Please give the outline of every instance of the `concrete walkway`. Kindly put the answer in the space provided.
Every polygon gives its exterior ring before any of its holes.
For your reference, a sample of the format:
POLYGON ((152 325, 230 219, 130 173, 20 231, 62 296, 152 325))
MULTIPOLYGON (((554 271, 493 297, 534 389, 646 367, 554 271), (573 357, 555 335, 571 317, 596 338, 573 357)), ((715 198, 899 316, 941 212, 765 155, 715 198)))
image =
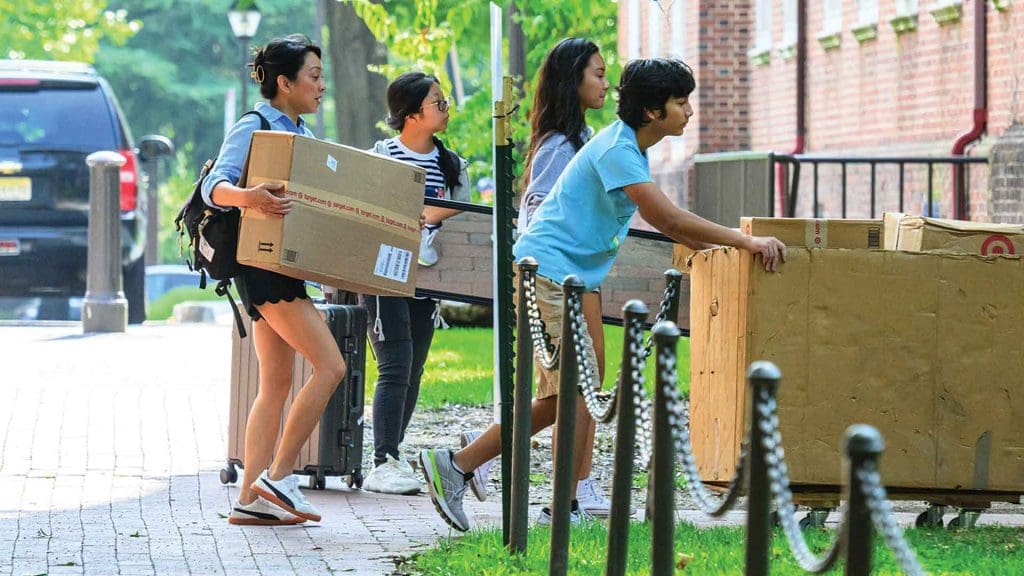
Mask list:
MULTIPOLYGON (((220 484, 218 472, 224 463, 227 424, 230 329, 212 326, 133 326, 127 333, 83 336, 79 324, 30 326, 0 325, 0 575, 13 574, 341 574, 380 575, 394 571, 394 558, 431 545, 450 533, 425 496, 399 497, 347 490, 339 478, 330 478, 325 492, 306 491, 324 515, 322 523, 280 528, 234 527, 225 520, 238 489, 220 484)), ((495 523, 500 517, 500 504, 466 501, 480 523, 495 523)))

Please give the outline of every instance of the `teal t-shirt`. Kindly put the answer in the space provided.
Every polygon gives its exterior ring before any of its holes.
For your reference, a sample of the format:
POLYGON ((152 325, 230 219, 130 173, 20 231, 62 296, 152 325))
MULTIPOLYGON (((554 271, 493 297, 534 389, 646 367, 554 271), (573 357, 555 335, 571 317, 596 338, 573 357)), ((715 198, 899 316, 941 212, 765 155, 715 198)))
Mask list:
POLYGON ((573 158, 533 216, 527 228, 514 245, 513 253, 516 260, 529 256, 537 260, 539 274, 558 283, 571 273, 580 277, 588 291, 597 288, 605 279, 628 232, 629 222, 638 208, 623 190, 625 186, 652 181, 647 157, 639 149, 635 131, 621 120, 617 120, 588 141, 573 158))

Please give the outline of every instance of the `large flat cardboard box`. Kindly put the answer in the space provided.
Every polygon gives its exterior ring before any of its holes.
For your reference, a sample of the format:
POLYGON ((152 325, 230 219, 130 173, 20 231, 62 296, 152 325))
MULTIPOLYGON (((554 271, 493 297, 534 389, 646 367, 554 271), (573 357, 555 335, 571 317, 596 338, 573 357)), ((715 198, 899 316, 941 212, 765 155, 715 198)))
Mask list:
POLYGON ((420 236, 419 217, 423 209, 424 170, 409 164, 353 148, 284 132, 256 131, 251 142, 242 184, 250 186, 265 182, 284 183, 293 201, 293 210, 282 218, 247 209, 242 212, 237 258, 240 263, 355 292, 379 295, 409 296, 414 294, 420 236))
POLYGON ((842 434, 851 423, 867 423, 880 429, 887 447, 881 464, 885 484, 892 488, 1024 492, 1024 325, 1024 263, 1018 258, 860 250, 815 250, 793 247, 779 272, 769 273, 747 253, 727 248, 704 251, 691 257, 691 433, 702 479, 722 483, 731 480, 747 420, 749 393, 744 371, 755 359, 773 361, 783 373, 778 395, 780 425, 790 477, 795 486, 841 486, 842 434))
MULTIPOLYGON (((739 230, 748 235, 775 237, 787 246, 799 246, 813 248, 879 249, 883 247, 883 221, 879 219, 821 219, 742 217, 739 230)), ((686 270, 686 259, 698 251, 681 244, 675 244, 673 256, 673 266, 680 270, 686 270)))
POLYGON ((746 234, 757 236, 774 236, 787 246, 801 246, 811 248, 881 249, 882 243, 883 223, 881 219, 815 219, 744 217, 741 221, 740 229, 746 234))
POLYGON ((886 249, 916 252, 941 252, 963 254, 996 255, 1017 255, 1024 254, 1024 225, 987 223, 913 216, 900 213, 885 213, 883 217, 885 227, 886 249))

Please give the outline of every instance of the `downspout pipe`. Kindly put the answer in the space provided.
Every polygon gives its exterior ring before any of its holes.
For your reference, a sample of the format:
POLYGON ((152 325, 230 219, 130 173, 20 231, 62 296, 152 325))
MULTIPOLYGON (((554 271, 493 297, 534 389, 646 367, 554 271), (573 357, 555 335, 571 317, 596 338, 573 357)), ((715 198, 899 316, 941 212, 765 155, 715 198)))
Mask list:
MULTIPOLYGON (((806 81, 807 61, 806 57, 807 19, 807 0, 797 0, 797 20, 796 59, 795 101, 796 111, 796 133, 794 146, 789 152, 790 156, 804 153, 805 149, 806 121, 806 81)), ((786 206, 789 200, 787 182, 788 165, 779 162, 776 166, 776 191, 783 216, 794 216, 795 206, 786 206)), ((812 207, 813 214, 817 207, 812 207)))
MULTIPOLYGON (((973 122, 971 128, 960 134, 953 144, 952 156, 964 156, 969 145, 978 141, 986 129, 988 116, 987 101, 987 0, 974 0, 974 99, 973 122)), ((963 220, 969 219, 969 192, 966 188, 966 165, 956 163, 953 167, 954 199, 954 217, 963 220)))

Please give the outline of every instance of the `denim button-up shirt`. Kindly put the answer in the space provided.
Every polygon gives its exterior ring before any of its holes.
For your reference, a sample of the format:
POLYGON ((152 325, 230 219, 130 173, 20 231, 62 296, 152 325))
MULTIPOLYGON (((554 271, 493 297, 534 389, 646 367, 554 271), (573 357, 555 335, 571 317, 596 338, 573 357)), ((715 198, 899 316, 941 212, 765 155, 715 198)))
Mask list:
MULTIPOLYGON (((216 208, 225 209, 213 203, 211 196, 214 189, 219 183, 226 181, 232 184, 238 183, 249 148, 253 132, 261 128, 260 118, 252 114, 241 118, 231 129, 225 138, 214 166, 204 181, 201 190, 203 199, 207 205, 216 208)), ((305 136, 312 137, 312 133, 300 117, 297 125, 285 114, 268 103, 260 101, 254 107, 270 124, 271 130, 286 131, 305 136)))

